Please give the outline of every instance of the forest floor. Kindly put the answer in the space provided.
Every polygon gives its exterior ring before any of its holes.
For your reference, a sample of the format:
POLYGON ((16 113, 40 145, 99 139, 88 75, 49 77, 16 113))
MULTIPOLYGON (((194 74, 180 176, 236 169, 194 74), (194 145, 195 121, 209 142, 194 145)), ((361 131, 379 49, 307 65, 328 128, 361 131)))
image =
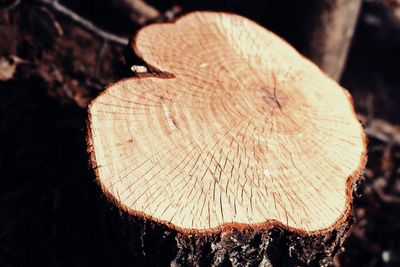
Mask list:
MULTIPOLYGON (((23 3, 0 10, 0 254, 0 266, 111 266, 115 259, 109 244, 104 242, 107 233, 100 233, 101 229, 93 218, 100 212, 96 207, 99 200, 92 198, 95 192, 93 174, 87 165, 88 159, 85 140, 86 108, 89 102, 99 94, 104 86, 123 77, 131 76, 130 65, 140 62, 127 47, 100 38, 66 16, 60 15, 47 5, 28 1, 23 3)), ((356 221, 351 234, 336 262, 345 266, 400 266, 400 144, 392 139, 382 140, 370 136, 368 163, 363 183, 355 200, 356 221)), ((393 125, 400 124, 400 20, 396 20, 379 1, 365 1, 346 69, 341 82, 353 95, 357 110, 368 118, 368 124, 379 118, 393 125)), ((122 36, 131 36, 141 26, 120 18, 108 25, 103 18, 104 12, 91 13, 91 4, 80 6, 81 13, 106 29, 122 36)), ((166 15, 169 7, 165 3, 159 7, 166 15)), ((0 1, 1 7, 13 1, 0 1)))

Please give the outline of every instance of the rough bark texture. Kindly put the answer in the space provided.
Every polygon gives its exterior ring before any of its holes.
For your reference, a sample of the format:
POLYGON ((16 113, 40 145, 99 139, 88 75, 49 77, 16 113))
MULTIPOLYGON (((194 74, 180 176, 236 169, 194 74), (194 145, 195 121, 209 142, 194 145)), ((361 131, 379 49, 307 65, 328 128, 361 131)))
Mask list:
MULTIPOLYGON (((115 266, 332 266, 335 255, 339 253, 354 220, 352 216, 339 227, 329 232, 319 234, 307 235, 298 234, 279 227, 262 230, 252 230, 244 231, 234 230, 209 234, 187 234, 178 232, 164 225, 130 215, 119 209, 103 197, 101 202, 104 207, 102 211, 99 228, 103 230, 105 237, 108 241, 109 251, 115 257, 115 266)), ((354 185, 354 193, 358 190, 360 181, 354 185)), ((98 192, 100 195, 102 189, 98 188, 98 192)))

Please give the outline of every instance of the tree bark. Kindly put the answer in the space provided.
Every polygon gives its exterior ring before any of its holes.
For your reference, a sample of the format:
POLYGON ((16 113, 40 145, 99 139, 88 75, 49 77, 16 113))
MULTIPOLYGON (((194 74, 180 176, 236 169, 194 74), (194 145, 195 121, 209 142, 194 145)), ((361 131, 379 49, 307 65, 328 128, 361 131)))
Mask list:
POLYGON ((361 0, 330 0, 326 1, 319 1, 316 12, 317 18, 314 22, 311 31, 309 43, 309 57, 326 72, 330 76, 336 80, 340 79, 345 63, 357 20, 359 11, 361 4, 361 0))
MULTIPOLYGON (((113 266, 258 266, 332 266, 334 256, 340 253, 343 243, 347 237, 354 218, 350 216, 340 227, 328 232, 310 235, 298 234, 280 227, 263 230, 234 230, 208 234, 185 234, 153 221, 133 216, 120 210, 103 197, 101 208, 103 218, 99 218, 99 229, 104 238, 114 259, 113 266)), ((359 187, 359 182, 354 185, 355 193, 359 187)), ((101 194, 101 189, 95 189, 96 193, 101 194)))
POLYGON ((339 80, 345 64, 361 5, 361 0, 315 0, 285 1, 274 1, 268 1, 266 21, 272 30, 286 38, 293 45, 313 61, 333 79, 339 80))

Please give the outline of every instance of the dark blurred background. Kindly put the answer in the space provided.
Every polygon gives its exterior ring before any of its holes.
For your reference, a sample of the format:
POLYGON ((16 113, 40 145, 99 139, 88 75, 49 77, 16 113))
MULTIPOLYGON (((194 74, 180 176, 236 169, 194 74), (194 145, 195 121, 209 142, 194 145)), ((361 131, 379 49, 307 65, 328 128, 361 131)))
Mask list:
MULTIPOLYGON (((314 51, 310 48, 308 34, 314 22, 315 10, 304 5, 306 1, 176 0, 119 1, 115 0, 76 0, 55 2, 44 0, 11 1, 0 0, 0 266, 122 266, 123 257, 110 241, 113 237, 106 231, 107 219, 104 213, 109 212, 118 216, 118 210, 104 211, 104 201, 94 181, 93 171, 89 168, 85 137, 86 105, 101 92, 104 86, 123 77, 132 76, 130 66, 141 62, 124 43, 146 24, 171 20, 180 15, 195 10, 214 10, 234 12, 251 18, 284 38, 304 54, 311 57, 314 51)), ((400 0, 363 0, 340 83, 352 93, 357 111, 367 130, 369 138, 369 159, 364 182, 355 203, 355 215, 357 219, 350 237, 335 261, 336 266, 400 266, 400 126, 400 17, 400 0)))

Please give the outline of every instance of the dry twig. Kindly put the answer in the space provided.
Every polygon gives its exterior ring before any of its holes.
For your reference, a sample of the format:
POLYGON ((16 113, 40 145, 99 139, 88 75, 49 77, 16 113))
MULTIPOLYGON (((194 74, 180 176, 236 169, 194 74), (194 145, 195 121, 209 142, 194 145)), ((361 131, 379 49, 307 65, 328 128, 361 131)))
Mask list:
POLYGON ((42 3, 48 5, 52 9, 66 16, 82 26, 89 31, 108 41, 123 45, 128 45, 128 39, 123 37, 118 36, 112 33, 110 33, 98 27, 90 21, 82 17, 76 13, 72 10, 61 4, 60 4, 58 0, 37 0, 37 2, 42 3))
POLYGON ((392 124, 382 119, 379 119, 375 118, 371 121, 368 120, 367 116, 360 114, 358 114, 358 118, 362 121, 366 128, 366 132, 368 136, 372 137, 384 142, 389 143, 400 145, 400 126, 392 124))
POLYGON ((14 8, 20 4, 21 2, 21 0, 16 0, 10 4, 0 8, 0 12, 7 11, 8 11, 14 8))
POLYGON ((123 1, 118 1, 114 3, 119 6, 127 12, 130 19, 132 21, 136 24, 141 25, 145 24, 149 22, 157 20, 161 15, 158 10, 151 6, 146 3, 145 1, 141 0, 121 0, 123 1))

